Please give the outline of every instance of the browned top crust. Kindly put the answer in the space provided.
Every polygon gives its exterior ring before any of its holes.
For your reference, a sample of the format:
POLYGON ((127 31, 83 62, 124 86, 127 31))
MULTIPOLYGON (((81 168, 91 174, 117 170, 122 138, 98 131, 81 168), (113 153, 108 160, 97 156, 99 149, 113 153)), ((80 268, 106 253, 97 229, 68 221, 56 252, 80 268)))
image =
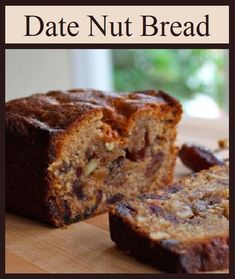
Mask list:
POLYGON ((118 94, 86 89, 72 89, 74 90, 62 91, 51 91, 45 94, 35 94, 29 97, 13 100, 6 103, 6 114, 7 118, 18 118, 44 130, 55 131, 60 131, 65 129, 76 120, 86 115, 92 111, 102 111, 103 115, 103 120, 121 130, 125 128, 126 123, 137 111, 148 110, 153 110, 159 112, 159 116, 166 115, 169 111, 171 114, 171 122, 177 123, 180 119, 182 110, 179 102, 165 93, 161 91, 158 92, 153 90, 139 91, 128 93, 122 93, 118 94), (174 118, 172 121, 172 114, 173 113, 174 118))

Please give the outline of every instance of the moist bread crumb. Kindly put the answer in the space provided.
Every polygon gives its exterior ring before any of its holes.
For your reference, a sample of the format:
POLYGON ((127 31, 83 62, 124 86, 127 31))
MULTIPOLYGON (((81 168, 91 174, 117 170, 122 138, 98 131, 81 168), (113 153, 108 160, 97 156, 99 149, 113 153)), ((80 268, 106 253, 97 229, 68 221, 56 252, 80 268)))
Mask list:
POLYGON ((128 197, 161 187, 172 180, 177 151, 175 144, 176 134, 176 127, 181 117, 182 109, 179 102, 165 93, 152 90, 118 94, 92 90, 74 89, 67 91, 52 91, 45 94, 36 94, 29 97, 10 101, 6 105, 6 173, 6 206, 9 211, 49 223, 57 227, 72 223, 106 211, 109 205, 128 197))
POLYGON ((168 272, 179 272, 190 273, 206 271, 221 270, 228 268, 229 262, 229 167, 225 166, 215 166, 209 169, 196 173, 160 190, 154 192, 141 195, 136 198, 126 200, 111 206, 109 215, 111 239, 116 243, 118 247, 128 252, 140 260, 150 264, 161 270, 168 272))

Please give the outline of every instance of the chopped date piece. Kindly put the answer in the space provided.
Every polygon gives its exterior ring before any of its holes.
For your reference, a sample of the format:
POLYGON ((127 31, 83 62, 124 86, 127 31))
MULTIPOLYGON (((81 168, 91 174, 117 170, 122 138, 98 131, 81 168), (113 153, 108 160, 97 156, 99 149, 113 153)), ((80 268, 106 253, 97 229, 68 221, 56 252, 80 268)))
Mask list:
POLYGON ((108 198, 106 202, 110 204, 112 204, 116 202, 118 202, 123 199, 124 195, 120 193, 118 193, 108 198))
POLYGON ((70 222, 71 215, 71 211, 69 206, 67 200, 64 200, 63 204, 64 206, 64 220, 65 224, 69 224, 70 222))
POLYGON ((160 144, 160 143, 165 141, 166 139, 167 138, 163 135, 159 136, 161 135, 157 135, 155 139, 155 142, 160 144))
POLYGON ((152 159, 149 165, 147 166, 145 175, 147 176, 145 177, 152 177, 157 170, 161 167, 163 159, 164 159, 164 155, 163 152, 160 151, 158 152, 152 156, 152 159))
POLYGON ((139 150, 131 152, 128 150, 126 150, 126 158, 132 161, 136 161, 144 159, 145 155, 146 148, 144 147, 139 150))
POLYGON ((190 144, 183 144, 179 152, 179 156, 184 165, 196 172, 203 170, 203 169, 207 169, 213 166, 218 165, 224 165, 224 164, 223 160, 217 157, 214 153, 202 146, 190 144))
POLYGON ((176 182, 174 186, 168 186, 166 189, 166 191, 169 193, 173 193, 171 194, 175 193, 180 192, 178 191, 182 190, 183 186, 177 183, 176 182))
POLYGON ((161 195, 150 193, 145 193, 147 194, 143 194, 138 197, 141 199, 146 199, 161 200, 167 200, 168 198, 168 196, 166 195, 161 195))
POLYGON ((164 218, 172 223, 177 224, 179 223, 179 221, 176 217, 176 216, 170 213, 166 212, 164 212, 163 216, 164 218))
POLYGON ((163 210, 160 206, 152 204, 150 205, 149 206, 150 212, 156 214, 158 216, 162 214, 163 214, 163 210))
POLYGON ((81 166, 78 166, 76 170, 76 174, 78 178, 79 177, 82 175, 83 169, 81 166))
POLYGON ((110 185, 111 184, 116 184, 117 186, 125 182, 125 178, 124 174, 120 172, 120 168, 123 166, 124 160, 125 160, 123 156, 120 156, 110 164, 109 168, 109 172, 108 176, 105 180, 105 183, 110 185))
POLYGON ((85 198, 85 195, 83 191, 83 187, 82 183, 78 180, 76 180, 72 185, 72 189, 74 193, 80 201, 81 200, 85 198))
POLYGON ((154 214, 159 217, 160 216, 164 218, 164 219, 176 224, 177 222, 178 224, 178 221, 176 217, 172 214, 166 211, 161 207, 157 205, 151 204, 149 206, 150 213, 153 214, 154 214))
POLYGON ((96 198, 96 205, 98 205, 102 200, 103 195, 103 191, 99 189, 100 190, 96 190, 95 192, 96 198))
POLYGON ((126 158, 132 161, 136 161, 135 162, 139 160, 143 160, 145 158, 146 154, 146 150, 147 148, 150 144, 149 133, 147 129, 146 130, 144 136, 144 146, 141 148, 140 149, 131 151, 127 149, 126 152, 126 158))
POLYGON ((150 144, 150 135, 148 130, 146 128, 145 137, 145 145, 147 148, 150 144))

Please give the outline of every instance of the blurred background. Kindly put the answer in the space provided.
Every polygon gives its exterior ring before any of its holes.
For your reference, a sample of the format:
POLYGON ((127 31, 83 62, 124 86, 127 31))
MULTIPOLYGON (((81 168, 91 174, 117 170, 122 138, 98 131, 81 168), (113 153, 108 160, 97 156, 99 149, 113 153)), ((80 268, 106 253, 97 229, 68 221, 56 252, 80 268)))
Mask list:
POLYGON ((116 91, 129 91, 147 89, 160 89, 165 91, 176 97, 182 102, 185 114, 190 116, 204 118, 213 119, 228 115, 229 100, 228 59, 228 50, 204 49, 112 49, 92 50, 88 49, 84 50, 37 49, 31 50, 6 50, 6 100, 8 100, 50 90, 75 88, 77 87, 116 91))

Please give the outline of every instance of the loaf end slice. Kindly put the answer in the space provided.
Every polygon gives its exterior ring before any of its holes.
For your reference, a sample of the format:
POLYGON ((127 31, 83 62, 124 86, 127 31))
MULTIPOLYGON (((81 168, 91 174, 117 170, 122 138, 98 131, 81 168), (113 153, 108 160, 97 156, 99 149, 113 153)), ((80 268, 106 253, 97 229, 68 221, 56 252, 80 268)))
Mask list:
POLYGON ((168 272, 178 272, 189 273, 227 269, 229 265, 229 170, 227 166, 216 166, 192 175, 183 179, 172 185, 167 187, 163 190, 152 193, 141 195, 137 198, 120 202, 112 207, 109 214, 110 228, 111 239, 116 243, 118 247, 133 255, 138 259, 152 265, 161 270, 168 272))

